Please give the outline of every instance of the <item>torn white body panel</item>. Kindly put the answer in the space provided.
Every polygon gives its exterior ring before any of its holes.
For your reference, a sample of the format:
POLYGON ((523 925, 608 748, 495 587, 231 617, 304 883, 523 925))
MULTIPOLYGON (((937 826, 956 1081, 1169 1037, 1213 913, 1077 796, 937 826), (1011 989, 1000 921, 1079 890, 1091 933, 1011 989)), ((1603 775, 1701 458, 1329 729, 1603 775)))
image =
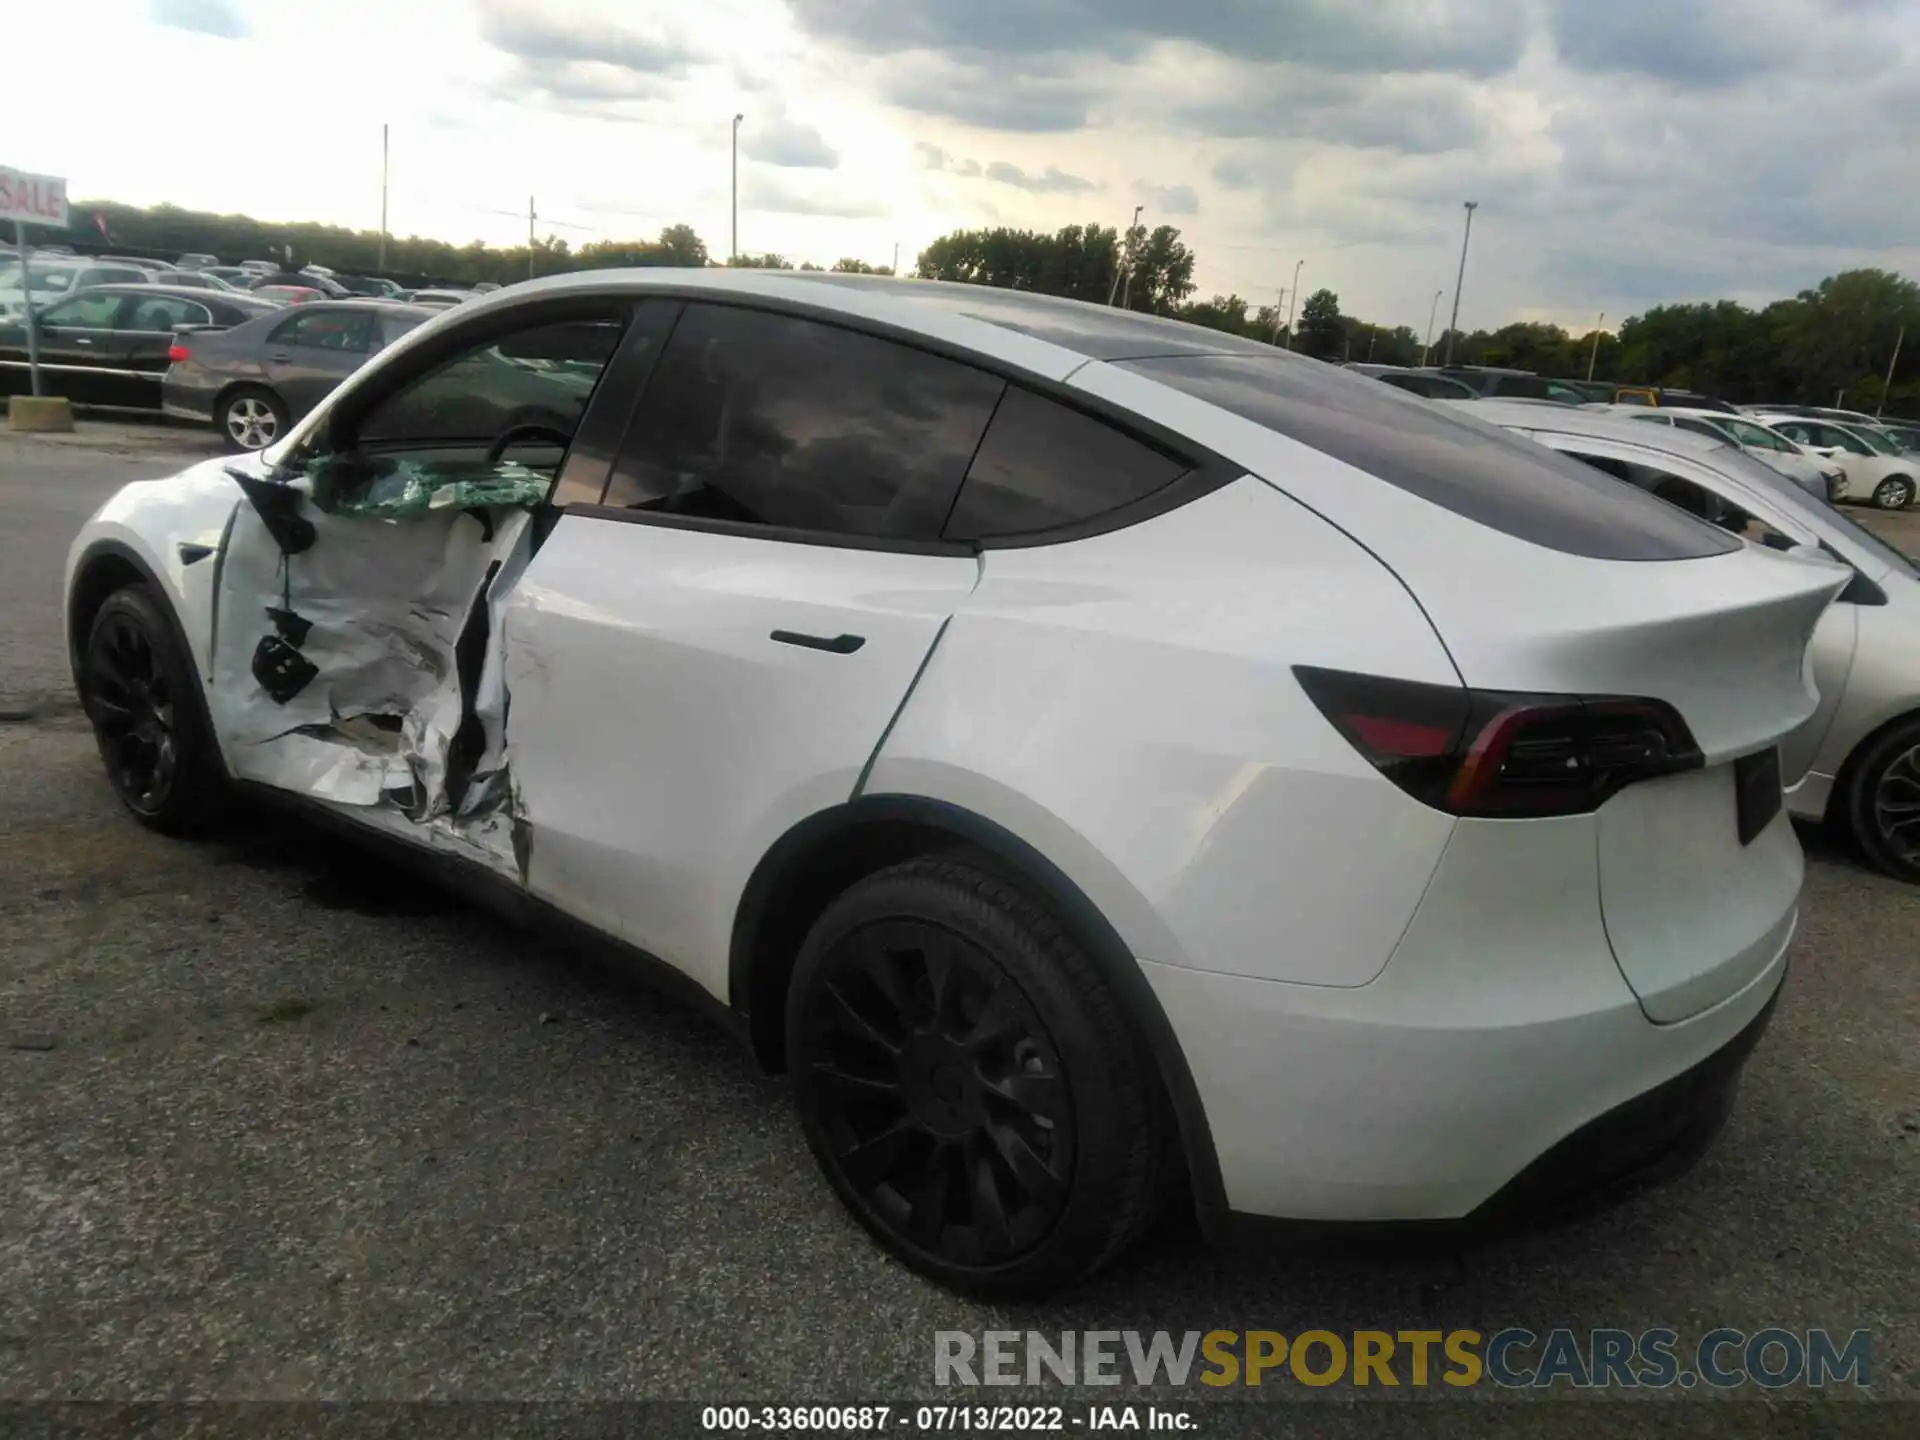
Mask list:
POLYGON ((481 667, 474 719, 483 729, 485 744, 464 775, 454 776, 454 743, 468 714, 458 646, 494 575, 517 575, 525 562, 531 517, 522 509, 497 508, 481 513, 441 509, 397 520, 326 514, 313 507, 303 479, 291 481, 303 498, 297 514, 313 528, 313 544, 288 557, 254 506, 243 503, 227 540, 217 602, 210 704, 229 768, 234 776, 364 812, 354 818, 469 854, 517 877, 504 760, 505 694, 491 637, 481 667), (271 649, 291 675, 263 684, 263 646, 271 649))

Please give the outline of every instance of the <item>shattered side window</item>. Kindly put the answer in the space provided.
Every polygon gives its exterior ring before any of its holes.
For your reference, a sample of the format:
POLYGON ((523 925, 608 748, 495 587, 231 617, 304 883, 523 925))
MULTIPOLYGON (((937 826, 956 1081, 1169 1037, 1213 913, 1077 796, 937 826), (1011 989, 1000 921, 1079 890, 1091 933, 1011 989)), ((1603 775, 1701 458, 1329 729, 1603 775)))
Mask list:
POLYGON ((361 444, 419 447, 484 446, 514 426, 538 425, 570 438, 583 415, 602 372, 617 349, 627 324, 623 316, 549 324, 490 341, 455 357, 378 403, 359 423, 361 444))
POLYGON ((481 511, 498 506, 530 508, 544 502, 552 477, 513 461, 425 461, 396 456, 330 456, 307 467, 313 507, 328 515, 393 520, 419 518, 435 512, 481 511))

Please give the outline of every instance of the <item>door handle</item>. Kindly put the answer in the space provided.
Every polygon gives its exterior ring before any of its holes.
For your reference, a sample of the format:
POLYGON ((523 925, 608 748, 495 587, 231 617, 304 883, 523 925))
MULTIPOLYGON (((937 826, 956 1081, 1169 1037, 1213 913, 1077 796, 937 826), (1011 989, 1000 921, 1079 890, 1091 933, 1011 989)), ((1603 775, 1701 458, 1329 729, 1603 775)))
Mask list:
POLYGON ((75 343, 78 345, 87 346, 93 343, 91 338, 86 336, 75 336, 75 343))
POLYGON ((843 634, 833 637, 818 636, 785 630, 773 630, 770 638, 776 642, 838 654, 852 654, 865 644, 865 637, 851 634, 843 634))
POLYGON ((275 352, 268 355, 269 360, 276 363, 291 363, 292 358, 289 354, 283 353, 275 352))

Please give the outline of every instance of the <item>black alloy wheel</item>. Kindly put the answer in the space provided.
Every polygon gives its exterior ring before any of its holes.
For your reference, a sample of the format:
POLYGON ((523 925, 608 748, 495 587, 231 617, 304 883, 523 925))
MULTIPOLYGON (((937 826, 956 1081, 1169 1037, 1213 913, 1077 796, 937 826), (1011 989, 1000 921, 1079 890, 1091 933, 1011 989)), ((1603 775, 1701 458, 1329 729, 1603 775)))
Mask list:
POLYGON ((958 1289, 991 1296, 1038 1293, 1089 1273, 1117 1253, 1151 1220, 1161 1198, 1167 1134, 1150 1067, 1100 976, 1039 906, 1009 880, 947 856, 908 862, 861 882, 830 906, 803 948, 790 989, 787 1022, 788 1065, 808 1142, 838 1195, 877 1238, 914 1268, 958 1289))
POLYGON ((156 830, 175 833, 197 828, 217 810, 224 786, 211 738, 202 721, 193 671, 155 602, 143 587, 129 587, 112 594, 97 612, 90 630, 82 668, 83 699, 113 791, 135 817, 156 830))
POLYGON ((806 1076, 831 1137, 836 1164, 867 1205, 919 1248, 979 1266, 1005 1263, 1043 1238, 1059 1217, 1071 1180, 1073 1113, 1051 1036, 1015 983, 976 944, 935 924, 904 919, 871 924, 838 939, 803 1018, 806 1076))
POLYGON ((1850 768, 1850 780, 1844 798, 1849 827, 1866 856, 1882 873, 1920 885, 1920 719, 1909 719, 1874 739, 1850 768))

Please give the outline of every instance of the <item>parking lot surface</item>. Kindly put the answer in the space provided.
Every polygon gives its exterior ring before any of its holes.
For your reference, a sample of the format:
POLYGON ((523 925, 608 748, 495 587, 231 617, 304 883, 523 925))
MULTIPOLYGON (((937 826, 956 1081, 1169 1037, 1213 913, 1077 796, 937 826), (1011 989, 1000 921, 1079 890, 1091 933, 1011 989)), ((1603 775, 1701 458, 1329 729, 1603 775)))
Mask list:
MULTIPOLYGON (((783 1087, 703 1018, 292 823, 255 821, 227 840, 189 844, 151 836, 118 811, 71 693, 57 626, 63 552, 84 517, 121 482, 172 470, 211 445, 196 433, 84 422, 81 436, 54 441, 0 435, 0 1360, 0 1398, 799 1400, 932 1394, 933 1333, 940 1330, 1458 1329, 1806 1327, 1873 1331, 1872 1401, 1829 1395, 1849 1428, 1920 1434, 1920 893, 1871 873, 1812 834, 1803 930, 1787 990, 1719 1145, 1688 1176, 1606 1213, 1464 1253, 1278 1247, 1211 1253, 1178 1218, 1088 1290, 1048 1305, 988 1308, 941 1292, 884 1259, 827 1193, 791 1117, 783 1087)), ((1769 1404, 1752 1389, 1721 1404, 1673 1398, 1691 1417, 1670 1434, 1745 1433, 1769 1404)), ((1920 524, 1899 516, 1895 542, 1920 550, 1920 524)), ((1322 1405, 1309 1434, 1345 1413, 1322 1405)))

